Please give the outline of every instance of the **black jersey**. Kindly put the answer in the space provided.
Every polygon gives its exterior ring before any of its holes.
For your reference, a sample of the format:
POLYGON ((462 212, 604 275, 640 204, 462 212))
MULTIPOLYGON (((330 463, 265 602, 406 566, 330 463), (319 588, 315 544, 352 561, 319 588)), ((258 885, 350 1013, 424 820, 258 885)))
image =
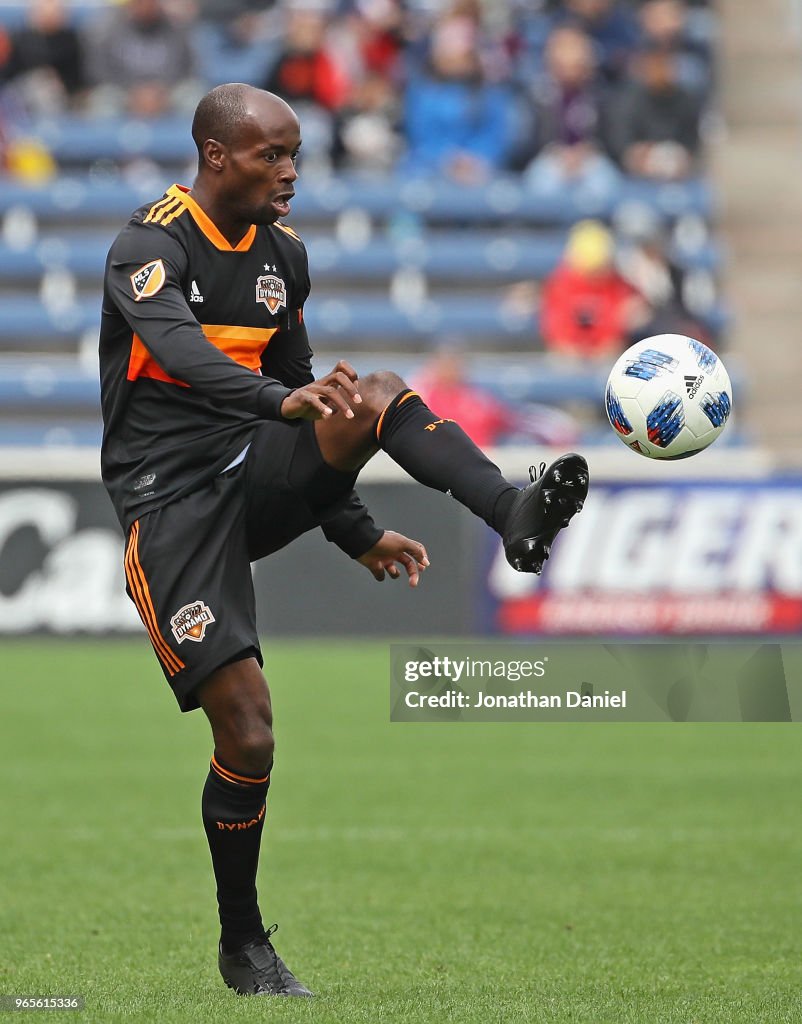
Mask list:
MULTIPOLYGON (((102 476, 124 530, 142 514, 194 491, 223 470, 249 442, 260 419, 281 419, 280 406, 289 391, 312 381, 311 352, 303 319, 303 306, 310 289, 306 251, 298 235, 287 225, 253 226, 233 248, 183 186, 173 185, 161 199, 137 210, 111 247, 106 265, 100 339, 101 400, 104 424, 101 460, 102 476)), ((353 553, 377 534, 371 519, 354 493, 323 528, 328 536, 353 553)))
POLYGON ((222 470, 247 443, 259 418, 280 418, 280 404, 289 391, 312 380, 310 348, 303 323, 303 304, 310 290, 305 248, 295 232, 283 225, 252 227, 237 246, 233 248, 183 187, 174 184, 160 201, 138 209, 115 241, 107 258, 100 338, 101 395, 104 424, 101 472, 123 526, 148 510, 188 493, 222 470))

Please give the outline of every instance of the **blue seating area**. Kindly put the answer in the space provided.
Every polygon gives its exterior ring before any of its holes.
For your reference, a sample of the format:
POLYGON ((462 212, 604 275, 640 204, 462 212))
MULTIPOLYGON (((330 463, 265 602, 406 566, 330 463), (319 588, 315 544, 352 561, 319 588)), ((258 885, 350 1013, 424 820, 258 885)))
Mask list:
MULTIPOLYGON (((405 268, 415 268, 424 273, 429 281, 439 283, 507 282, 518 279, 542 279, 558 265, 566 240, 565 232, 558 230, 541 232, 534 236, 514 229, 502 235, 467 229, 394 237, 392 232, 371 233, 371 237, 357 240, 341 239, 316 227, 303 232, 301 216, 292 220, 301 231, 309 256, 310 266, 316 286, 331 281, 353 280, 369 285, 386 283, 391 275, 405 268)), ((63 267, 80 280, 96 281, 101 278, 113 232, 88 229, 55 231, 50 229, 23 247, 0 240, 0 278, 5 282, 26 281, 55 267, 63 267)), ((708 240, 697 248, 685 250, 675 246, 672 258, 682 267, 715 270, 721 261, 717 246, 708 240)))
MULTIPOLYGON (((538 228, 570 224, 584 217, 610 218, 623 204, 642 203, 668 220, 694 214, 708 221, 716 211, 712 188, 706 178, 665 184, 639 179, 625 179, 617 188, 603 193, 569 189, 546 195, 528 191, 517 176, 499 175, 484 187, 467 187, 429 177, 364 177, 354 174, 301 178, 293 205, 292 223, 328 220, 345 211, 359 209, 375 219, 394 220, 403 214, 423 219, 426 225, 487 223, 498 228, 511 226, 538 228)), ((87 174, 61 173, 56 180, 37 186, 8 181, 2 183, 3 209, 22 204, 44 223, 74 218, 85 224, 109 219, 116 224, 145 201, 150 201, 175 179, 161 173, 155 181, 151 176, 138 185, 104 171, 87 174)), ((185 119, 180 130, 187 134, 188 125, 185 119)))
MULTIPOLYGON (((54 358, 33 366, 18 359, 7 359, 0 362, 0 403, 6 413, 19 416, 27 412, 44 412, 49 405, 69 414, 79 414, 99 402, 99 385, 96 374, 83 368, 76 361, 54 358)), ((541 367, 524 358, 510 354, 502 357, 477 355, 472 361, 471 382, 492 381, 491 390, 499 396, 513 397, 520 402, 558 402, 570 400, 592 401, 607 378, 603 368, 595 367, 578 379, 570 369, 553 365, 549 373, 544 375, 541 367)), ((366 373, 387 366, 386 357, 377 354, 347 353, 345 357, 357 356, 361 370, 366 373)), ((396 354, 392 365, 402 375, 413 377, 420 363, 419 358, 396 354)), ((314 361, 321 373, 329 367, 330 357, 318 355, 314 361)))
MULTIPOLYGON (((321 297, 309 304, 305 319, 318 351, 335 352, 345 347, 362 351, 390 351, 415 349, 423 355, 434 342, 459 338, 466 350, 486 351, 488 338, 493 338, 497 351, 535 352, 538 327, 537 313, 497 303, 482 295, 445 294, 425 300, 412 309, 390 302, 387 298, 367 296, 362 290, 355 289, 335 297, 321 297)), ((49 309, 35 297, 4 300, 2 329, 0 333, 0 352, 15 352, 26 343, 44 353, 70 351, 84 332, 98 329, 100 316, 97 299, 80 298, 66 306, 49 309)), ((724 320, 725 312, 713 310, 709 321, 716 327, 724 320)))
MULTIPOLYGON (((415 370, 441 341, 458 338, 470 356, 471 378, 510 401, 596 404, 602 383, 598 370, 563 372, 539 355, 537 309, 522 307, 509 299, 508 289, 517 283, 542 281, 560 260, 568 225, 584 215, 611 218, 623 204, 642 203, 669 221, 686 215, 707 222, 715 200, 704 180, 665 187, 632 180, 613 196, 563 195, 554 200, 528 193, 514 177, 498 179, 489 189, 459 188, 429 181, 362 180, 353 177, 300 181, 291 221, 307 243, 314 291, 305 315, 314 345, 326 364, 339 353, 351 352, 363 362, 372 353, 383 352, 381 363, 415 370)), ((4 183, 0 191, 6 213, 0 244, 0 285, 3 313, 0 323, 0 403, 3 409, 3 435, 8 443, 66 440, 77 444, 97 442, 97 384, 74 359, 81 347, 91 347, 99 325, 100 285, 107 248, 127 214, 165 187, 169 179, 149 188, 69 173, 44 186, 4 183), (31 377, 21 353, 35 354, 40 373, 31 377), (25 237, 15 237, 13 219, 22 217, 25 237), (57 283, 62 274, 72 286, 63 295, 57 283), (54 434, 53 417, 62 424, 54 434)), ((675 244, 672 256, 679 265, 715 273, 722 259, 719 248, 707 233, 690 245, 675 244)), ((707 323, 716 333, 726 326, 727 309, 717 300, 707 312, 707 323)))
MULTIPOLYGON (((3 443, 10 445, 98 445, 101 437, 100 423, 96 415, 100 395, 97 374, 74 359, 55 356, 33 364, 20 357, 0 358, 0 407, 3 411, 2 428, 3 443)), ((577 373, 575 368, 547 358, 533 359, 525 354, 477 354, 471 358, 469 383, 490 390, 496 397, 524 405, 533 404, 554 405, 582 403, 594 406, 603 390, 607 374, 606 366, 589 366, 584 373, 577 373)), ((388 367, 390 360, 381 353, 343 351, 338 354, 357 365, 363 374, 388 367)), ((392 368, 405 378, 413 380, 421 365, 419 356, 393 352, 392 368)), ((585 431, 585 442, 619 444, 611 432, 600 433, 592 427, 585 431)), ((320 353, 314 360, 314 370, 322 374, 331 368, 331 357, 320 353)), ((736 396, 743 392, 744 382, 737 368, 730 365, 736 396)), ((737 445, 742 438, 732 430, 723 439, 724 444, 737 445)))
MULTIPOLYGON (((485 185, 466 186, 439 174, 327 172, 313 162, 303 167, 289 222, 307 243, 313 291, 304 316, 323 367, 342 354, 354 354, 363 372, 375 362, 413 376, 440 344, 458 344, 467 354, 469 379, 510 402, 585 405, 599 419, 603 374, 593 362, 564 365, 544 352, 539 332, 539 291, 561 260, 570 226, 589 217, 614 227, 625 212, 648 211, 663 226, 671 264, 696 279, 694 315, 714 339, 725 333, 729 314, 716 285, 725 257, 710 228, 716 217, 715 193, 704 176, 669 183, 624 176, 614 183, 537 190, 521 175, 505 171, 492 174, 485 185)), ((158 197, 172 181, 191 183, 195 156, 187 114, 91 116, 79 104, 58 115, 22 117, 13 134, 44 148, 58 172, 45 181, 0 175, 0 430, 8 443, 65 436, 77 443, 96 443, 98 389, 91 366, 99 322, 102 273, 108 246, 133 209, 158 197)), ((228 54, 235 63, 221 71, 225 32, 200 20, 192 26, 207 85, 218 75, 256 81, 270 54, 245 41, 228 54), (238 61, 252 70, 233 76, 238 61)), ((0 0, 0 28, 12 33, 27 23, 29 4, 0 0)), ((70 22, 82 27, 111 5, 104 0, 71 0, 70 22)))

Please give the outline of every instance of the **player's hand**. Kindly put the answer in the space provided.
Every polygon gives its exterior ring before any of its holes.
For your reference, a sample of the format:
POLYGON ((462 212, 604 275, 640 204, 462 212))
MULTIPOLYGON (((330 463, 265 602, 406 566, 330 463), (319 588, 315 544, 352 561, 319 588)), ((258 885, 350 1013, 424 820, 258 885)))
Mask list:
POLYGON ((418 585, 420 575, 430 564, 425 548, 422 544, 392 531, 385 531, 379 541, 367 552, 356 560, 368 569, 377 581, 384 581, 386 573, 394 580, 401 576, 400 566, 406 571, 410 586, 414 587, 418 585))
POLYGON ((280 412, 285 419, 293 419, 300 418, 310 420, 323 419, 340 412, 348 418, 354 418, 353 405, 359 405, 362 400, 358 388, 358 374, 350 364, 341 359, 330 373, 315 381, 291 392, 282 402, 280 412))

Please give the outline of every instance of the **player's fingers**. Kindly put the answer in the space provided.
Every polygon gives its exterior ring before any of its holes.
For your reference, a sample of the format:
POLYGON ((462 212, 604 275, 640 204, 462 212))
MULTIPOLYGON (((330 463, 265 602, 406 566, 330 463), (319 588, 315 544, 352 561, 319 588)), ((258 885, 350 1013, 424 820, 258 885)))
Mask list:
POLYGON ((354 412, 346 398, 337 384, 324 384, 320 382, 316 385, 319 391, 322 401, 328 406, 331 412, 341 411, 349 419, 354 417, 354 412))
POLYGON ((357 372, 350 363, 345 360, 339 360, 333 372, 342 372, 351 380, 355 382, 358 380, 358 376, 357 372))
POLYGON ((430 564, 426 550, 423 544, 412 540, 407 540, 407 549, 422 570, 429 566, 430 564))
POLYGON ((385 573, 384 569, 380 564, 376 568, 370 569, 375 579, 379 582, 384 581, 385 577, 385 573))
POLYGON ((330 406, 326 404, 316 392, 310 389, 304 388, 293 391, 282 403, 282 414, 288 419, 299 418, 314 420, 328 417, 332 415, 334 411, 330 406))
POLYGON ((392 579, 398 579, 401 574, 399 568, 393 563, 392 563, 386 567, 387 572, 392 579))
POLYGON ((346 373, 334 371, 325 378, 327 385, 341 388, 356 404, 361 403, 362 399, 358 391, 358 384, 349 377, 346 373))
POLYGON ((409 585, 413 587, 417 586, 419 582, 419 575, 421 568, 414 555, 406 551, 398 558, 406 570, 409 580, 409 585))

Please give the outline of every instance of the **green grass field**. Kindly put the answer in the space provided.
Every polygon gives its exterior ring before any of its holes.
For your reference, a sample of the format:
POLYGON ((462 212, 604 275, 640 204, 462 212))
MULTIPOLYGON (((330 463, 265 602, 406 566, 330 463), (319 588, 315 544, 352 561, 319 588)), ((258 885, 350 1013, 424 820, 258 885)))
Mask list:
POLYGON ((319 1022, 536 1022, 682 1024, 802 1021, 802 845, 799 726, 787 725, 389 724, 388 647, 382 643, 266 644, 276 717, 277 759, 268 809, 259 885, 266 922, 278 921, 277 949, 319 997, 311 1003, 236 998, 221 984, 215 963, 216 921, 210 864, 198 813, 210 747, 203 715, 180 716, 144 640, 136 643, 8 642, 1 650, 3 786, 0 874, 0 994, 83 994, 83 1013, 47 1013, 46 1020, 189 1022, 261 1020, 319 1022))

